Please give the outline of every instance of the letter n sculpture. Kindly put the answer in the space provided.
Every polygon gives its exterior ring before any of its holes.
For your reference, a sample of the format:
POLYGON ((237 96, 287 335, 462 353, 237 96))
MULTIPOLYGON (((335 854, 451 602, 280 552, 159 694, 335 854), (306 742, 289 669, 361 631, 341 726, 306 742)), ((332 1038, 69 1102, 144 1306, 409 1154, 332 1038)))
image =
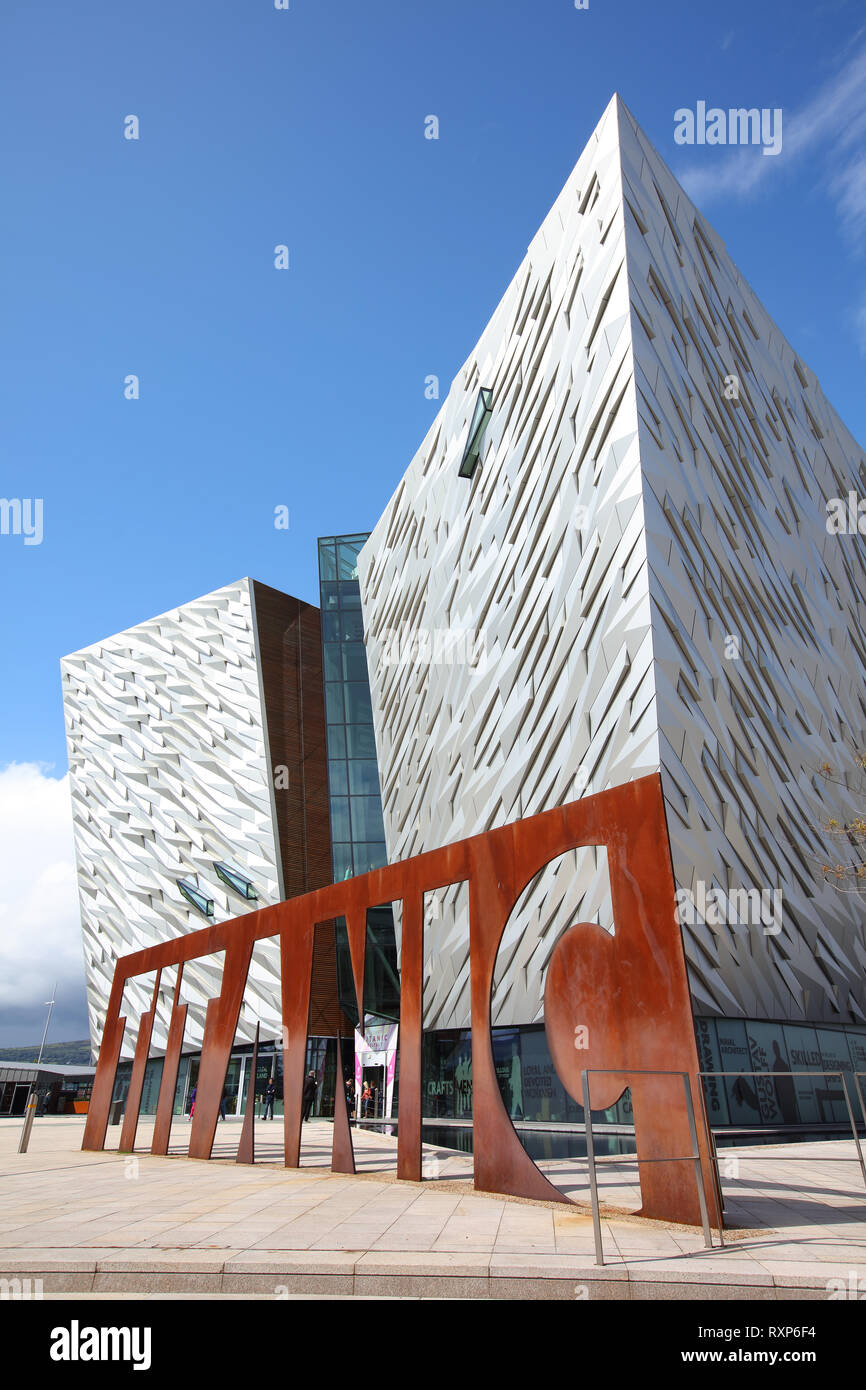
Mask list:
MULTIPOLYGON (((559 937, 549 963, 545 987, 545 1023, 550 1053, 563 1085, 582 1104, 582 1072, 590 1070, 592 1110, 606 1109, 631 1088, 643 1215, 697 1225, 701 1218, 694 1163, 654 1161, 692 1153, 682 1077, 659 1073, 686 1073, 692 1096, 706 1200, 712 1224, 719 1225, 720 1209, 701 1095, 697 1051, 660 778, 655 774, 124 957, 116 965, 83 1144, 84 1149, 102 1149, 126 1021, 119 1012, 127 979, 225 951, 221 990, 207 1007, 189 1156, 204 1159, 211 1157, 223 1088, 255 941, 273 936, 280 939, 282 984, 285 1165, 298 1167, 315 925, 341 916, 346 920, 357 999, 363 999, 367 909, 389 902, 402 902, 398 1178, 420 1182, 422 1153, 423 894, 461 882, 469 883, 474 1183, 478 1190, 544 1200, 569 1201, 534 1164, 522 1146, 499 1092, 491 1036, 491 997, 497 954, 507 921, 523 890, 546 865, 572 849, 597 846, 607 851, 614 921, 612 934, 593 923, 574 923, 559 937)), ((185 1020, 177 986, 174 999, 162 1088, 153 1151, 164 1153, 185 1020)), ((339 1094, 336 1101, 332 1168, 353 1172, 351 1140, 339 1094)), ((139 1022, 131 1096, 137 1111, 156 1003, 139 1022)), ((127 1113, 123 1134, 134 1137, 137 1114, 127 1113)))

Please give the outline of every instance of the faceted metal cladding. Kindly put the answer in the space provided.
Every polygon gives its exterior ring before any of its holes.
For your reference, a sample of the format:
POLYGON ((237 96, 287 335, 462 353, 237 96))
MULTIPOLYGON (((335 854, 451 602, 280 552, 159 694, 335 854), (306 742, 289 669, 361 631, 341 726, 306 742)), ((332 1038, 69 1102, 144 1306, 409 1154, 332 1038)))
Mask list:
MULTIPOLYGON (((98 1047, 116 957, 202 925, 205 915, 217 921, 331 882, 320 614, 317 608, 247 578, 67 657, 62 667, 79 884, 92 1040, 98 1047)), ((267 941, 255 956, 250 996, 239 1024, 242 1039, 250 1042, 260 1021, 264 1038, 279 1037, 279 954, 267 941)), ((197 961, 182 979, 187 1047, 195 1048, 203 1036, 206 1001, 218 990, 221 961, 197 961)), ((313 1032, 331 1035, 342 1022, 326 963, 334 956, 333 929, 323 928, 316 941, 313 1032)), ((154 1007, 154 1044, 162 1051, 181 1000, 172 1001, 172 981, 163 978, 154 1007)), ((141 1009, 145 997, 132 982, 133 1006, 141 1009)))
MULTIPOLYGON (((469 893, 475 1187, 545 1200, 568 1200, 536 1167, 519 1141, 498 1089, 491 1034, 491 995, 497 955, 507 921, 522 890, 546 863, 579 846, 604 845, 609 863, 615 931, 613 937, 588 922, 573 925, 558 946, 551 974, 547 1024, 552 1056, 571 1090, 575 1066, 633 1071, 662 1070, 688 1073, 696 1114, 702 1116, 696 1045, 675 898, 660 778, 656 775, 278 904, 124 958, 117 964, 83 1145, 84 1149, 102 1149, 125 1020, 120 1015, 126 981, 222 950, 226 957, 220 995, 209 1002, 189 1148, 190 1157, 211 1156, 223 1086, 255 941, 278 935, 282 959, 285 1118, 284 1149, 286 1166, 298 1166, 315 923, 343 915, 346 920, 356 992, 360 1001, 364 977, 367 909, 391 900, 403 902, 403 970, 398 1177, 421 1181, 421 1009, 424 893, 466 880, 469 893)), ((644 1080, 633 1089, 638 1162, 686 1153, 689 1147, 684 1112, 676 1110, 667 1082, 644 1080)), ((656 1218, 696 1223, 701 1214, 692 1166, 679 1162, 641 1166, 642 1213, 656 1218)), ((351 1137, 338 1087, 332 1168, 353 1171, 351 1137)), ((701 1122, 699 1136, 705 1195, 714 1225, 721 1219, 706 1128, 701 1122)), ((628 1084, 622 1075, 606 1082, 607 1104, 628 1084)), ((123 1134, 134 1135, 138 1101, 128 1118, 123 1134)), ((143 1017, 138 1038, 149 1038, 150 1016, 143 1017)), ((137 1062, 146 1060, 147 1042, 139 1044, 137 1062)))
MULTIPOLYGON (((827 534, 827 501, 866 489, 866 458, 822 392, 623 104, 614 97, 358 559, 389 861, 404 860, 453 837, 470 835, 654 772, 662 774, 677 888, 702 903, 709 892, 781 894, 778 923, 698 913, 681 921, 696 1012, 795 1021, 862 1022, 866 1016, 866 923, 860 902, 825 885, 812 857, 830 854, 819 831, 830 811, 820 765, 845 766, 846 748, 866 746, 866 648, 863 635, 866 551, 860 536, 827 534), (492 412, 471 481, 458 473, 482 387, 491 391, 492 412), (431 660, 430 633, 473 629, 479 660, 431 660)), ((507 1027, 538 1021, 554 939, 569 918, 610 923, 604 856, 568 856, 539 877, 504 941, 494 1022, 507 1027)), ((465 906, 453 895, 439 895, 426 937, 426 1028, 466 1027, 470 1015, 469 926, 465 906)))
MULTIPOLYGON (((272 779, 256 649, 256 624, 251 581, 244 579, 66 657, 61 662, 91 1033, 94 1048, 101 1037, 115 961, 134 947, 158 943, 200 926, 204 918, 183 898, 175 880, 194 880, 216 906, 217 919, 237 916, 238 896, 219 881, 212 862, 236 862, 256 885, 262 905, 283 897, 272 779)), ((217 963, 195 965, 183 975, 187 1005, 186 1044, 194 1048, 202 1037, 205 1003, 220 985, 217 963)), ((251 1042, 257 1017, 269 1024, 269 1036, 279 1036, 278 960, 274 952, 263 963, 254 993, 255 1011, 242 1021, 243 1039, 251 1042)), ((162 990, 156 1006, 153 1044, 165 1050, 172 997, 162 990)), ((133 982, 129 1005, 141 1012, 145 996, 133 982)))

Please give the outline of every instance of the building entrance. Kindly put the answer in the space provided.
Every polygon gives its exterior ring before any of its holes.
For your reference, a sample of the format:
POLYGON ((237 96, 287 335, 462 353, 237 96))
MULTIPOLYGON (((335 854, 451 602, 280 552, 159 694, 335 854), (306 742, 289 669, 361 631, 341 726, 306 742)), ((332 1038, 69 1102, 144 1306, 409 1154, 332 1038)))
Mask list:
POLYGON ((366 1107, 362 1104, 361 1117, 372 1119, 382 1117, 384 1112, 386 1089, 386 1070, 384 1065, 363 1065, 361 1093, 368 1084, 372 1092, 372 1099, 366 1107))

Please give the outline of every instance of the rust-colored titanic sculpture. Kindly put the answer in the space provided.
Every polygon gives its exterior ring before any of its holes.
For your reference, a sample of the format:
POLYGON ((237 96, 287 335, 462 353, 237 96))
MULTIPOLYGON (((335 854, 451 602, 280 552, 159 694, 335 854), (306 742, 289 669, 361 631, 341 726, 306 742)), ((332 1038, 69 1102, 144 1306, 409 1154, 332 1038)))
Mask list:
MULTIPOLYGON (((696 1224, 702 1219, 693 1163, 653 1161, 691 1152, 689 1128, 681 1078, 657 1073, 688 1073, 697 1124, 705 1194, 712 1224, 719 1225, 720 1213, 701 1096, 695 1037, 660 779, 653 775, 122 958, 116 967, 83 1143, 84 1149, 102 1149, 126 1021, 119 1013, 127 978, 179 966, 151 1152, 166 1154, 187 1007, 179 1002, 183 963, 202 956, 225 951, 221 993, 208 1004, 189 1147, 190 1157, 210 1158, 223 1088, 254 944, 264 937, 280 936, 282 986, 285 1165, 298 1166, 315 924, 341 916, 346 920, 357 1000, 362 1004, 368 907, 402 901, 398 1178, 421 1181, 423 893, 466 880, 469 886, 474 1177, 476 1189, 538 1199, 569 1201, 535 1166, 522 1146, 499 1094, 491 1038, 491 996, 497 953, 508 918, 521 892, 544 866, 569 850, 591 845, 606 847, 612 892, 614 935, 591 923, 575 923, 559 939, 549 964, 545 995, 546 1032, 553 1063, 570 1094, 582 1104, 582 1070, 606 1069, 609 1075, 592 1077, 592 1109, 608 1108, 631 1085, 643 1215, 696 1224)), ((120 1148, 133 1148, 159 984, 158 972, 151 1009, 140 1020, 120 1148)), ((337 1095, 332 1168, 354 1172, 350 1130, 337 1095)))

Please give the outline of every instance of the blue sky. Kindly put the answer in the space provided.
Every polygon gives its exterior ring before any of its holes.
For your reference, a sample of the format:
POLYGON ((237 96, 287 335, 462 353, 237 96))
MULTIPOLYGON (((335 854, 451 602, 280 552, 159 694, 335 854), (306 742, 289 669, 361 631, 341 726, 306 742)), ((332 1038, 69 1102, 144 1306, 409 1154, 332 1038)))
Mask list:
MULTIPOLYGON (((0 689, 0 765, 35 764, 42 782, 62 778, 66 765, 58 664, 59 656, 247 574, 315 601, 315 536, 371 528, 437 412, 423 381, 435 372, 445 395, 615 89, 726 242, 730 253, 857 438, 866 440, 866 24, 861 4, 729 3, 716 7, 593 0, 580 12, 570 0, 422 4, 297 0, 281 12, 268 0, 150 0, 134 8, 108 0, 6 0, 0 25, 0 142, 4 196, 0 222, 2 496, 45 499, 42 544, 0 535, 0 636, 7 663, 0 689), (674 144, 674 112, 704 99, 710 106, 782 107, 785 137, 779 157, 674 144), (274 270, 274 245, 289 246, 290 270, 274 270), (139 116, 140 140, 123 139, 124 117, 139 116), (274 530, 275 506, 290 508, 290 530, 274 530), (140 399, 124 399, 124 378, 140 377, 140 399), (423 138, 428 114, 440 119, 439 140, 423 138)), ((33 1007, 19 992, 13 1041, 40 1035, 44 986, 35 982, 33 1007)), ((71 1002, 53 1036, 84 1035, 83 1016, 71 1002)), ((0 772, 9 824, 24 789, 0 772)), ((15 919, 15 889, 4 890, 0 926, 15 919)), ((0 1011, 11 972, 0 938, 0 1011)), ((6 843, 8 870, 16 880, 16 845, 6 843)))

